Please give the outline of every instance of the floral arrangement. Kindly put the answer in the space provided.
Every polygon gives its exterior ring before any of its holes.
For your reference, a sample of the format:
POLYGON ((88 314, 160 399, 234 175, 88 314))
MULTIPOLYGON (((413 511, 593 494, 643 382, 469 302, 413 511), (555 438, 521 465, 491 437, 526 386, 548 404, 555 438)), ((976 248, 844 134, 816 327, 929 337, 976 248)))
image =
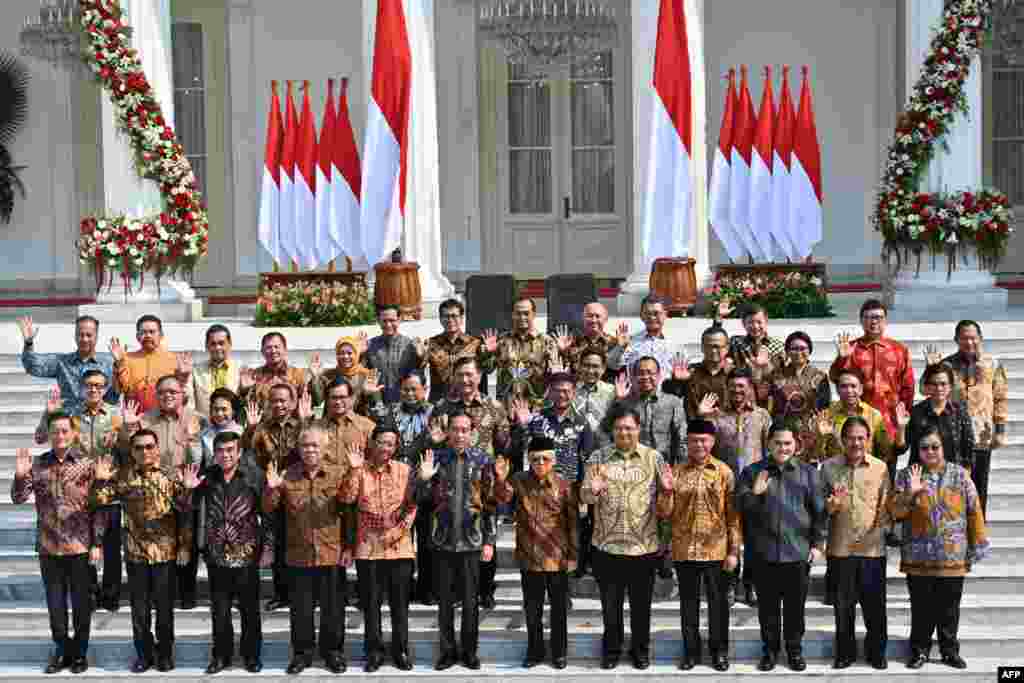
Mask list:
POLYGON ((772 273, 728 273, 716 272, 713 282, 702 291, 712 310, 717 311, 722 303, 734 309, 734 314, 741 315, 740 305, 758 304, 764 307, 769 318, 796 318, 829 317, 834 315, 821 278, 808 272, 793 271, 772 273))
POLYGON ((107 92, 113 105, 117 126, 127 137, 139 176, 155 181, 159 186, 165 208, 158 215, 136 218, 121 216, 87 216, 81 220, 78 244, 80 262, 93 266, 98 288, 112 285, 114 274, 119 274, 128 293, 132 277, 150 271, 157 277, 182 272, 191 273, 208 248, 208 219, 191 166, 174 132, 165 120, 159 104, 143 70, 137 51, 129 46, 127 37, 131 29, 125 24, 119 0, 79 0, 82 28, 86 37, 86 61, 107 92))
POLYGON ((368 288, 362 283, 353 284, 327 283, 305 280, 289 284, 276 284, 262 292, 258 300, 254 326, 304 327, 321 326, 338 327, 373 323, 376 319, 374 303, 368 288))
POLYGON ((893 256, 898 269, 911 251, 917 254, 919 267, 921 251, 927 246, 932 253, 946 252, 949 274, 955 268, 958 245, 974 246, 983 267, 993 268, 1004 254, 1011 232, 1012 213, 1006 195, 994 189, 943 194, 918 192, 921 178, 957 114, 968 112, 964 87, 972 62, 980 51, 984 36, 991 26, 991 0, 952 0, 946 3, 941 24, 932 40, 920 77, 914 85, 907 109, 899 117, 893 142, 889 147, 873 222, 884 237, 883 259, 887 264, 893 256))

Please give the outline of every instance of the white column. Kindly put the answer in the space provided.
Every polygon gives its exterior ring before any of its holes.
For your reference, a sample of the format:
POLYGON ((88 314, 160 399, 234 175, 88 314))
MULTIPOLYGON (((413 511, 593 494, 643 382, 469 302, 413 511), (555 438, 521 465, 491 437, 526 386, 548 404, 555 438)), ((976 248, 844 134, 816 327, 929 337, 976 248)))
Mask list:
MULTIPOLYGON (((957 309, 969 310, 976 318, 979 310, 997 310, 1006 308, 1008 296, 1007 290, 994 287, 995 278, 979 265, 973 250, 959 249, 957 268, 948 278, 945 255, 934 257, 926 250, 921 256, 919 269, 916 257, 911 254, 911 262, 900 270, 894 282, 893 303, 895 308, 910 314, 941 310, 947 312, 957 309)), ((939 144, 922 181, 921 190, 931 192, 954 192, 982 187, 982 141, 981 60, 976 56, 964 88, 968 109, 967 115, 958 114, 943 144, 939 144)), ((943 14, 944 0, 908 0, 905 4, 906 52, 906 89, 908 100, 914 84, 919 77, 933 37, 943 14)))
MULTIPOLYGON (((437 304, 454 293, 454 289, 443 273, 443 247, 441 243, 437 101, 437 76, 435 54, 435 0, 404 0, 405 17, 412 56, 412 110, 410 118, 407 195, 402 248, 404 260, 419 263, 424 316, 436 315, 437 304)), ((373 45, 377 8, 377 0, 363 0, 364 42, 368 97, 372 82, 373 45)))
MULTIPOLYGON (((649 274, 655 255, 645 254, 642 248, 643 211, 650 142, 650 130, 652 119, 653 75, 660 0, 634 0, 631 7, 631 27, 630 32, 633 73, 633 149, 634 156, 633 179, 633 272, 623 285, 617 302, 619 315, 639 313, 640 301, 649 293, 649 274)), ((696 260, 695 269, 698 285, 702 287, 709 277, 709 242, 706 209, 706 99, 703 14, 704 0, 684 0, 691 66, 692 120, 691 174, 693 193, 691 216, 691 238, 688 255, 696 260)))

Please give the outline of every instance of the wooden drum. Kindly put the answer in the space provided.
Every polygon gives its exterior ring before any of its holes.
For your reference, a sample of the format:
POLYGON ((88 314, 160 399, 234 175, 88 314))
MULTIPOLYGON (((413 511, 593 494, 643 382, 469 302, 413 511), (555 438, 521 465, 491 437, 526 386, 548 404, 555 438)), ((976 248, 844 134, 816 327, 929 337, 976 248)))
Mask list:
POLYGON ((412 262, 381 262, 374 266, 376 280, 374 292, 374 302, 378 307, 386 305, 398 306, 401 320, 420 320, 422 316, 422 296, 418 272, 419 264, 412 262))
POLYGON ((674 258, 665 257, 656 259, 652 265, 649 281, 650 294, 665 299, 669 302, 667 308, 670 313, 683 313, 696 303, 697 289, 693 258, 674 258))

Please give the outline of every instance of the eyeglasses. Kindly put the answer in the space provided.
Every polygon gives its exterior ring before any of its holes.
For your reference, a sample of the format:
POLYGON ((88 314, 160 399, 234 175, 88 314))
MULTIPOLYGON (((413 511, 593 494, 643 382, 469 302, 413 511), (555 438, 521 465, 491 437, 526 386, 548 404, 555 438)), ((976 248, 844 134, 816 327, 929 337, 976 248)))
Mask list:
POLYGON ((931 452, 936 451, 940 451, 942 448, 942 444, 921 444, 918 450, 931 452))
POLYGON ((163 396, 172 396, 181 394, 182 392, 178 390, 167 389, 163 390, 159 390, 156 394, 163 396))
POLYGON ((803 352, 805 353, 810 351, 809 347, 805 346, 790 346, 787 351, 794 352, 803 352))
POLYGON ((133 445, 133 450, 142 451, 150 451, 158 449, 158 444, 152 443, 148 443, 146 444, 139 444, 133 445))
POLYGON ((861 317, 867 321, 879 321, 884 320, 886 316, 883 314, 874 314, 870 315, 865 315, 861 317))
POLYGON ((106 388, 106 384, 90 383, 85 383, 84 388, 88 391, 101 391, 106 388))
POLYGON ((637 377, 653 377, 657 376, 658 372, 657 371, 643 370, 638 370, 633 373, 637 377))
POLYGON ((441 319, 446 320, 458 319, 462 317, 462 315, 457 313, 453 313, 451 314, 444 314, 440 316, 441 319))

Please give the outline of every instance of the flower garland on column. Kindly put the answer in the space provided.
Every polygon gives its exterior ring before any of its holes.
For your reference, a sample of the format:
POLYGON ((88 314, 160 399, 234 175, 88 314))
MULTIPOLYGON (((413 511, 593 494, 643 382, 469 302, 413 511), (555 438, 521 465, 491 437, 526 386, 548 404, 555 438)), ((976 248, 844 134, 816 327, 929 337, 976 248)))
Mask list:
POLYGON ((908 107, 898 118, 894 141, 889 147, 873 222, 884 238, 882 257, 886 265, 894 258, 898 270, 908 258, 908 251, 915 253, 919 272, 921 253, 926 246, 933 254, 945 252, 947 260, 947 278, 956 267, 958 245, 973 245, 982 266, 989 269, 997 265, 1004 253, 1011 232, 1012 214, 1007 196, 996 189, 942 193, 919 192, 919 186, 922 176, 958 113, 968 113, 968 106, 964 88, 972 62, 979 54, 985 34, 991 27, 991 0, 952 0, 946 3, 941 23, 933 39, 919 78, 913 87, 908 107))
POLYGON ((119 0, 79 0, 82 28, 86 37, 85 59, 107 92, 113 105, 117 126, 127 136, 136 170, 142 178, 154 180, 159 186, 164 208, 159 214, 138 218, 121 215, 84 217, 81 222, 78 246, 80 263, 92 265, 98 289, 112 286, 115 273, 121 277, 127 294, 136 275, 142 278, 147 270, 158 278, 179 273, 191 274, 208 249, 208 219, 191 165, 173 130, 164 119, 160 105, 144 72, 137 50, 129 46, 127 37, 131 29, 125 24, 119 0))

